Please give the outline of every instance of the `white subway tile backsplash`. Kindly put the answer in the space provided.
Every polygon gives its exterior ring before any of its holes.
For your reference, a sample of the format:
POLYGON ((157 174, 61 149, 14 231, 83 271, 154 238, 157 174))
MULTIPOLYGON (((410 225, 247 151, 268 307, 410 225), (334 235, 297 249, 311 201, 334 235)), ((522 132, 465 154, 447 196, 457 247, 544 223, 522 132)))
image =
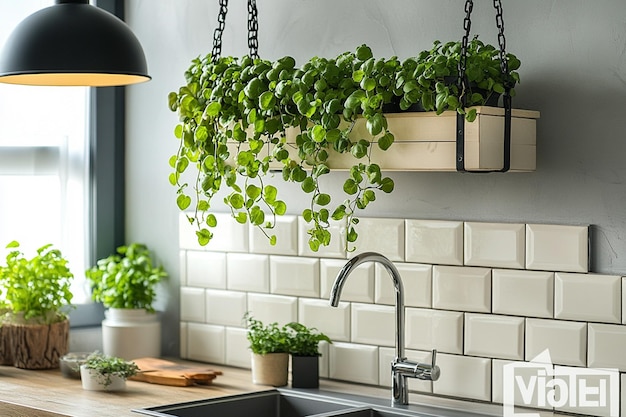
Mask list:
POLYGON ((309 243, 309 237, 308 230, 313 226, 306 222, 302 217, 298 217, 298 252, 299 256, 313 257, 313 256, 329 258, 337 258, 346 259, 346 250, 344 242, 346 231, 344 222, 330 221, 330 226, 328 230, 331 234, 331 240, 329 246, 320 246, 317 252, 310 249, 309 243))
POLYGON ((195 322, 203 323, 205 319, 205 289, 189 287, 181 287, 180 292, 181 320, 195 322))
MULTIPOLYGON (((540 408, 551 412, 526 409, 525 412, 537 413, 537 415, 549 417, 557 417, 551 413, 552 407, 543 399, 543 403, 540 407, 539 393, 543 390, 538 388, 538 376, 540 375, 548 382, 553 379, 552 375, 553 365, 535 364, 527 362, 493 359, 492 362, 492 401, 496 403, 503 403, 504 397, 504 390, 511 387, 513 388, 513 404, 524 407, 540 408), (514 384, 504 382, 505 365, 509 367, 509 374, 505 380, 510 381, 511 377, 516 378, 520 378, 521 382, 514 384), (520 385, 524 387, 533 387, 525 392, 520 391, 520 385)), ((516 411, 520 416, 527 415, 516 407, 516 411)))
POLYGON ((533 224, 527 224, 526 229, 526 269, 572 272, 588 272, 588 226, 576 226, 533 224))
POLYGON ((587 324, 582 322, 565 321, 528 318, 526 321, 526 351, 525 360, 530 361, 546 349, 550 349, 549 350, 553 363, 562 365, 581 366, 586 366, 587 360, 587 324))
POLYGON ((463 222, 453 221, 427 220, 405 220, 406 234, 406 262, 412 262, 451 265, 463 265, 463 222))
POLYGON ((328 336, 332 341, 350 341, 350 317, 351 303, 344 302, 340 302, 337 307, 331 307, 328 300, 324 299, 310 299, 300 298, 298 310, 299 322, 309 327, 317 328, 320 331, 328 336))
POLYGON ((268 236, 276 235, 276 245, 271 245, 269 240, 265 233, 257 227, 249 226, 250 252, 262 254, 291 255, 298 255, 298 220, 297 216, 287 215, 277 216, 274 228, 265 230, 268 236))
POLYGON ((226 253, 199 251, 188 251, 186 259, 186 281, 188 286, 221 289, 226 289, 226 253))
POLYGON ((524 360, 524 318, 490 314, 465 313, 464 352, 467 355, 514 360, 524 360))
POLYGON ((248 311, 254 318, 265 323, 277 322, 281 325, 294 321, 298 321, 297 312, 297 298, 293 297, 276 295, 248 293, 248 311))
POLYGON ((357 251, 348 254, 348 257, 355 254, 365 252, 377 252, 382 254, 392 261, 404 261, 405 257, 405 248, 404 219, 361 218, 359 222, 354 228, 358 234, 358 241, 352 246, 356 246, 357 251))
POLYGON ((188 359, 213 363, 220 364, 225 364, 225 328, 222 326, 217 326, 205 324, 193 323, 188 323, 187 334, 188 337, 187 344, 188 359))
MULTIPOLYGON (((361 219, 356 252, 347 252, 342 238, 346 232, 343 222, 332 222, 332 244, 313 253, 308 246, 307 225, 301 216, 278 217, 276 246, 269 245, 264 235, 253 227, 238 224, 228 213, 221 213, 212 243, 202 248, 183 213, 180 217, 180 354, 182 358, 245 368, 250 368, 250 354, 243 317, 246 312, 265 323, 298 321, 329 335, 334 344, 321 343, 320 377, 390 387, 391 362, 395 355, 395 290, 385 268, 377 263, 362 264, 346 281, 338 308, 331 307, 328 300, 336 276, 351 256, 366 251, 381 252, 394 262, 403 280, 405 309, 405 355, 410 361, 430 363, 430 349, 437 348, 441 377, 437 382, 408 379, 410 391, 483 401, 503 402, 503 368, 509 364, 519 365, 514 371, 528 382, 545 366, 572 366, 574 371, 590 368, 617 368, 626 373, 626 277, 588 273, 588 226, 571 226, 377 218, 361 219), (550 360, 545 365, 533 362, 550 360)), ((541 416, 580 411, 572 408, 560 408, 553 413, 549 404, 529 411, 541 416)), ((608 415, 605 410, 585 409, 585 415, 608 415)), ((532 406, 540 407, 539 396, 533 393, 532 406)), ((515 397, 518 407, 523 404, 519 388, 515 397)), ((622 403, 626 403, 626 388, 621 389, 622 403)))
POLYGON ((196 224, 191 225, 186 215, 193 215, 193 213, 187 213, 181 212, 178 217, 179 231, 179 248, 182 250, 204 250, 204 248, 199 244, 195 233, 197 229, 196 224))
MULTIPOLYGON (((364 302, 374 303, 374 275, 375 267, 374 263, 369 262, 360 265, 353 271, 345 283, 342 290, 341 296, 341 300, 345 301, 364 302)), ((347 261, 321 259, 320 264, 321 298, 329 299, 331 288, 338 274, 347 261)))
POLYGON ((491 312, 491 270, 486 268, 470 267, 434 266, 433 271, 433 307, 437 309, 454 310, 478 312, 491 312))
MULTIPOLYGON (((391 364, 395 357, 395 349, 393 348, 379 347, 379 381, 378 385, 390 387, 392 383, 391 378, 391 364)), ((422 380, 415 378, 407 378, 408 385, 410 391, 416 391, 424 393, 432 393, 432 381, 422 380)), ((405 355, 408 360, 417 363, 423 363, 430 364, 432 360, 432 353, 423 351, 411 350, 405 350, 405 355)))
POLYGON ((329 362, 329 343, 323 341, 319 343, 318 348, 321 355, 319 358, 319 378, 329 378, 329 371, 330 367, 329 362))
POLYGON ((520 316, 552 318, 554 313, 554 273, 542 271, 503 270, 497 269, 492 271, 492 291, 493 313, 515 315, 520 316))
POLYGON ((354 343, 369 344, 381 346, 394 346, 395 340, 395 309, 390 306, 352 303, 351 312, 351 341, 354 343))
POLYGON ((188 332, 188 323, 184 321, 181 321, 179 326, 180 332, 179 338, 180 346, 180 356, 183 360, 184 359, 188 358, 187 344, 188 332))
POLYGON ((608 275, 562 273, 555 274, 555 318, 569 320, 575 320, 610 323, 621 323, 621 277, 608 275))
POLYGON ((464 253, 465 265, 474 266, 480 266, 523 269, 525 262, 525 224, 488 223, 470 222, 466 222, 464 229, 464 253))
POLYGON ((378 372, 379 368, 378 361, 378 347, 374 346, 343 343, 340 342, 329 345, 329 362, 330 366, 329 373, 329 378, 347 381, 355 383, 372 384, 378 384, 378 372), (368 367, 363 365, 368 363, 368 367))
POLYGON ((187 251, 183 250, 179 250, 179 275, 180 279, 179 284, 181 287, 187 285, 187 269, 186 271, 187 265, 187 251))
POLYGON ((286 256, 270 256, 270 274, 271 292, 277 294, 311 297, 319 297, 320 293, 319 259, 315 258, 292 257, 286 256))
POLYGON ((232 290, 266 293, 270 291, 269 260, 269 256, 265 255, 247 254, 229 253, 227 256, 227 289, 232 290))
POLYGON ((247 310, 247 293, 221 290, 209 290, 206 290, 206 306, 205 310, 207 323, 229 326, 240 327, 245 327, 245 323, 243 318, 247 310))
MULTIPOLYGON (((401 276, 404 289, 404 298, 405 306, 430 308, 432 304, 432 265, 401 263, 394 263, 401 276)), ((395 305, 396 294, 392 279, 387 271, 384 267, 377 263, 375 266, 375 302, 378 304, 386 304, 395 305)))
POLYGON ((247 338, 247 330, 242 328, 226 327, 225 342, 226 342, 225 365, 244 368, 251 368, 251 363, 249 345, 247 338))
POLYGON ((622 308, 622 324, 626 324, 626 277, 622 277, 622 294, 621 298, 622 308))
POLYGON ((591 368, 616 368, 623 372, 626 371, 626 335, 626 326, 595 323, 588 323, 588 361, 587 366, 591 368))
POLYGON ((248 252, 249 248, 248 225, 239 223, 228 213, 214 213, 217 220, 217 227, 208 229, 213 233, 213 237, 209 243, 203 247, 197 243, 197 238, 195 234, 197 228, 197 224, 190 225, 185 214, 193 215, 193 213, 180 213, 179 221, 180 239, 181 248, 188 249, 200 249, 219 252, 248 252))
POLYGON ((463 354, 463 313, 451 311, 437 310, 414 308, 407 308, 405 313, 406 321, 406 347, 413 349, 428 350, 436 349, 441 352, 463 354))
POLYGON ((443 395, 459 397, 485 401, 491 401, 491 359, 447 354, 438 354, 436 359, 442 373, 438 381, 433 382, 433 393, 443 395))
POLYGON ((571 413, 587 416, 612 417, 619 415, 619 398, 612 397, 610 390, 611 385, 619 386, 620 380, 619 372, 613 371, 603 370, 599 372, 591 372, 585 375, 582 374, 580 368, 574 368, 562 366, 555 366, 555 380, 560 381, 563 386, 570 387, 572 383, 571 375, 576 375, 577 393, 576 397, 567 401, 562 401, 563 404, 555 407, 555 411, 571 413))

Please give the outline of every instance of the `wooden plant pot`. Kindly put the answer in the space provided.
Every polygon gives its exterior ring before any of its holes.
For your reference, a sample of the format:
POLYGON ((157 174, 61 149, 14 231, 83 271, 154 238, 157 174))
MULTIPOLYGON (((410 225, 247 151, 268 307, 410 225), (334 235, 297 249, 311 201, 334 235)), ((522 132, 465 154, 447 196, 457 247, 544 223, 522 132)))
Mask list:
POLYGON ((287 385, 288 377, 288 373, 289 353, 273 353, 262 355, 252 353, 252 378, 254 384, 263 385, 269 385, 278 387, 287 385))
POLYGON ((51 369, 59 367, 60 357, 68 353, 69 349, 69 320, 66 320, 47 325, 39 324, 11 324, 11 343, 13 348, 14 364, 15 367, 25 369, 51 369))
POLYGON ((14 359, 12 343, 12 338, 11 334, 13 330, 13 326, 9 323, 5 323, 0 326, 0 365, 14 365, 14 359))
POLYGON ((292 355, 291 367, 292 369, 292 382, 291 384, 293 388, 319 388, 319 356, 300 356, 292 355))

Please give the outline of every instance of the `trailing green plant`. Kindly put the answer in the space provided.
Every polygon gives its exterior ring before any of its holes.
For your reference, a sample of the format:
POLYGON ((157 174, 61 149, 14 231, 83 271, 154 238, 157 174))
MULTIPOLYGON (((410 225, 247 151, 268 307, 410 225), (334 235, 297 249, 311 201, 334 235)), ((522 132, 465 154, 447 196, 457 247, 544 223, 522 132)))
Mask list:
POLYGON ((503 75, 501 68, 500 50, 492 45, 485 44, 475 36, 468 44, 467 49, 465 74, 467 83, 467 88, 462 101, 458 83, 459 73, 458 68, 462 52, 462 45, 460 41, 443 43, 435 41, 432 48, 421 52, 415 57, 410 58, 403 62, 401 71, 396 81, 396 94, 401 94, 400 108, 405 110, 418 103, 425 111, 435 111, 438 115, 447 110, 453 110, 465 115, 468 121, 474 121, 477 115, 476 110, 468 107, 485 105, 491 101, 497 102, 497 98, 504 93, 507 84, 510 88, 510 95, 515 96, 514 85, 520 81, 518 70, 522 62, 512 53, 506 53, 508 73, 503 75))
POLYGON ((156 290, 157 284, 168 275, 161 266, 156 266, 153 261, 150 252, 145 244, 133 243, 127 246, 121 246, 116 249, 116 253, 97 261, 96 265, 86 271, 85 275, 90 283, 92 291, 92 299, 97 302, 102 302, 105 307, 109 308, 132 309, 144 309, 151 313, 155 311, 153 306, 156 296, 156 290))
POLYGON ((125 379, 130 377, 136 375, 139 369, 135 362, 131 361, 127 361, 119 357, 109 356, 97 351, 88 356, 83 365, 88 369, 95 371, 97 382, 105 387, 111 385, 113 376, 119 377, 125 379))
POLYGON ((28 322, 40 324, 49 324, 67 319, 67 315, 63 310, 71 305, 72 298, 71 285, 73 275, 68 266, 68 260, 64 258, 60 250, 54 248, 52 244, 48 244, 37 249, 37 254, 29 259, 19 250, 19 242, 13 240, 5 247, 10 250, 6 257, 6 265, 0 266, 0 283, 4 288, 5 308, 9 309, 13 317, 21 316, 28 322))
POLYGON ((291 322, 286 325, 290 336, 290 346, 289 350, 292 355, 299 356, 320 356, 319 347, 319 342, 324 341, 332 343, 331 339, 327 336, 319 331, 315 328, 310 328, 298 322, 291 322))
POLYGON ((247 329, 247 337, 250 349, 253 353, 263 355, 271 353, 289 353, 291 344, 290 336, 285 326, 280 326, 275 322, 266 324, 254 318, 247 313, 244 317, 247 329))
MULTIPOLYGON (((179 148, 169 161, 172 171, 168 179, 177 190, 177 205, 181 211, 194 210, 186 217, 195 226, 199 245, 206 245, 212 238, 217 219, 213 212, 213 199, 220 191, 226 194, 223 201, 237 222, 256 225, 274 245, 277 237, 272 232, 277 216, 287 213, 287 205, 280 197, 277 187, 265 181, 273 170, 280 170, 284 181, 295 182, 308 197, 309 205, 300 213, 308 224, 309 246, 314 251, 330 244, 331 236, 329 229, 333 221, 346 225, 345 246, 348 251, 357 239, 358 213, 376 200, 377 192, 390 193, 394 190, 394 180, 383 175, 371 152, 376 147, 384 151, 394 144, 394 134, 389 130, 384 111, 391 105, 397 105, 400 110, 410 110, 413 104, 421 103, 426 110, 436 110, 439 114, 448 108, 466 114, 455 80, 460 52, 460 42, 441 43, 437 41, 432 49, 400 63, 397 57, 376 59, 367 45, 362 45, 353 52, 345 52, 332 59, 314 57, 299 68, 290 56, 271 61, 261 59, 205 56, 194 59, 185 73, 185 84, 168 96, 168 107, 180 116, 173 133, 179 141, 179 148), (336 201, 320 184, 320 180, 330 173, 333 153, 350 155, 354 160, 343 181, 344 196, 336 201), (369 137, 350 137, 357 118, 364 118, 369 137)), ((504 82, 518 81, 519 60, 508 54, 510 74, 498 78, 499 65, 498 50, 475 39, 469 43, 466 70, 468 81, 487 91, 503 91, 504 82)), ((483 93, 471 91, 464 105, 482 104, 483 93)), ((475 119, 475 112, 469 111, 466 116, 469 121, 475 119)))

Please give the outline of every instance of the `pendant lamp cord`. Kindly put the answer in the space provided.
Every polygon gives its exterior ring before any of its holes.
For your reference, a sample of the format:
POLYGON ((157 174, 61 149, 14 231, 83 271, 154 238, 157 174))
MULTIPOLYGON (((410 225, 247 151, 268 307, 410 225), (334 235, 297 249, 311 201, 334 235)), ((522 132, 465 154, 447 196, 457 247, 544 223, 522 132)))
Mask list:
MULTIPOLYGON (((248 38, 249 56, 254 59, 259 57, 258 52, 258 14, 256 0, 247 0, 248 18, 248 23, 247 27, 248 31, 248 38)), ((218 25, 214 31, 213 42, 213 48, 211 53, 213 62, 214 62, 221 56, 222 48, 222 36, 225 26, 226 15, 228 11, 228 0, 219 0, 218 25)))

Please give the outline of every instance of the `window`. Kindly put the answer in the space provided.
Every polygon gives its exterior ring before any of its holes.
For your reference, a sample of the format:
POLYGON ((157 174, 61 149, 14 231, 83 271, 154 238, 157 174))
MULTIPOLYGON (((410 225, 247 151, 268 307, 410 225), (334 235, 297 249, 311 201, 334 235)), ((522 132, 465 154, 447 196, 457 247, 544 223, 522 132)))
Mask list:
MULTIPOLYGON (((124 88, 41 87, 6 85, 0 83, 0 263, 4 260, 6 244, 13 240, 19 241, 23 252, 30 257, 39 246, 52 242, 68 259, 74 276, 74 304, 86 303, 71 312, 72 327, 99 323, 102 317, 102 307, 91 303, 83 271, 96 260, 113 253, 116 247, 124 243, 124 88)), ((30 14, 53 4, 53 0, 0 1, 0 48, 18 23, 30 14)), ((97 0, 97 5, 123 19, 124 0, 97 0)))

